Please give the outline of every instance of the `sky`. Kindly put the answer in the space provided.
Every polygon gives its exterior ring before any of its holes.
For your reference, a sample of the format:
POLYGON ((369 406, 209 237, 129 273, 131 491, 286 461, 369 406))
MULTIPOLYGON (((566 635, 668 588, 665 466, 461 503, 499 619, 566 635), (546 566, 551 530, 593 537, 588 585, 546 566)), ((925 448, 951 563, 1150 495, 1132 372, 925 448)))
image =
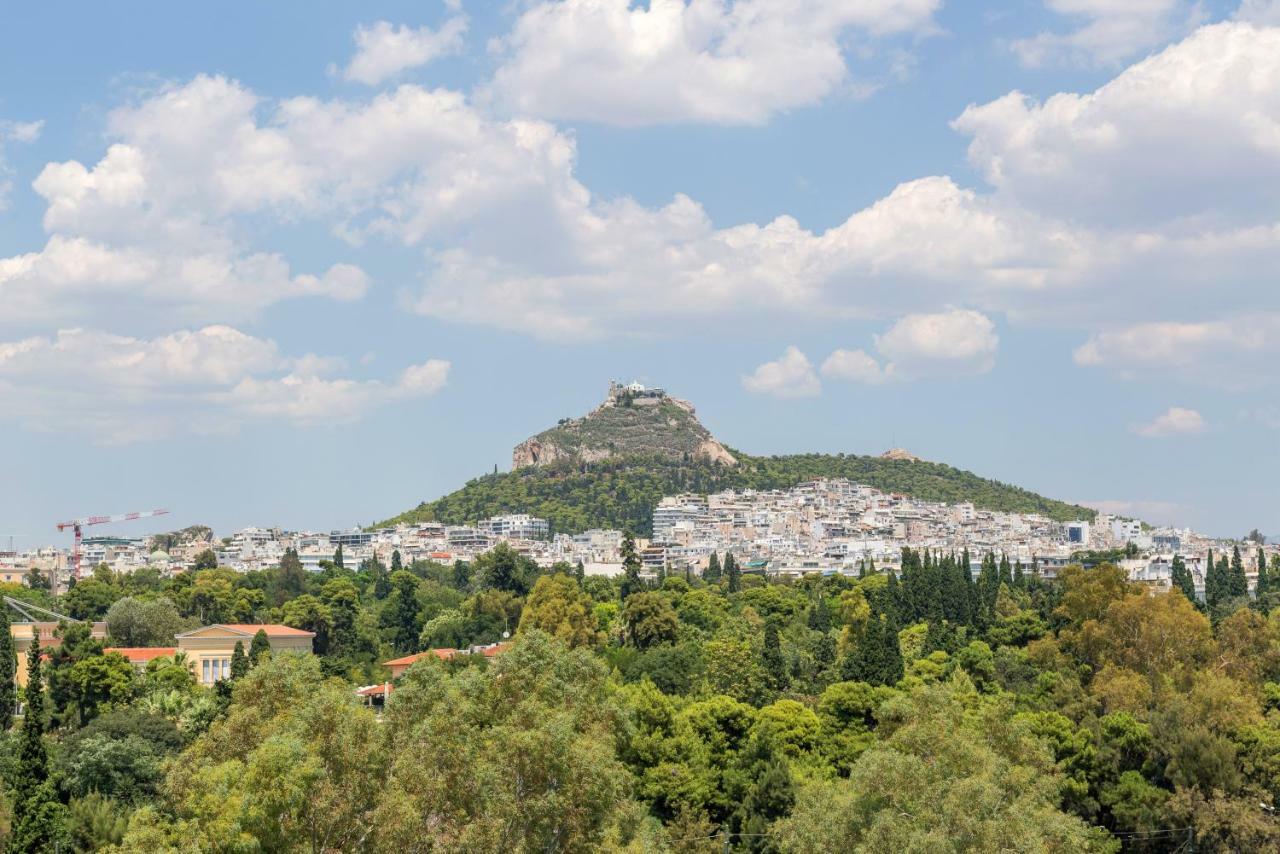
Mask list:
POLYGON ((610 379, 638 380, 692 401, 717 438, 748 453, 881 452, 892 447, 1106 511, 1233 537, 1255 528, 1280 536, 1280 0, 1187 3, 1182 0, 543 0, 328 3, 279 0, 212 4, 19 4, 0 13, 0 545, 67 544, 53 526, 66 518, 165 507, 170 516, 115 529, 135 535, 202 522, 224 536, 247 524, 317 530, 372 523, 509 464, 513 444, 602 400, 610 379))

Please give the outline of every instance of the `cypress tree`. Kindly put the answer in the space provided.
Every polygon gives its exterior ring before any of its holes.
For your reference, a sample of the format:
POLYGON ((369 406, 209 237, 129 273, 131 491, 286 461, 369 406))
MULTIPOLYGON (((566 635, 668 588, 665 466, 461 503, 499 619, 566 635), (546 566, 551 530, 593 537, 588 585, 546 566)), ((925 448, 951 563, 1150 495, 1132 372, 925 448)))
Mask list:
POLYGON ((1001 584, 1005 584, 1011 586, 1013 585, 1012 569, 1007 554, 1002 553, 999 565, 999 580, 1001 584))
POLYGON ((878 663, 883 645, 882 622, 879 615, 873 613, 864 628, 855 646, 847 652, 841 663, 841 680, 846 681, 858 681, 873 684, 882 684, 874 681, 879 670, 878 663))
POLYGON ((1186 567, 1185 562, 1181 555, 1176 554, 1171 565, 1171 581, 1173 586, 1181 590, 1184 596, 1193 604, 1198 604, 1193 578, 1190 572, 1186 567))
POLYGON ((41 669, 41 650, 37 637, 29 648, 27 663, 28 682, 26 690, 25 711, 18 749, 18 760, 13 783, 13 815, 9 847, 15 852, 45 852, 59 850, 64 833, 63 809, 50 779, 48 756, 44 741, 45 719, 43 680, 41 669))
POLYGON ((250 666, 255 666, 261 662, 261 658, 264 654, 269 657, 271 652, 270 643, 264 629, 259 629, 255 634, 252 639, 249 651, 250 666))
POLYGON ((827 632, 831 626, 831 616, 826 597, 819 595, 816 602, 809 609, 807 620, 808 627, 814 631, 827 632))
POLYGON ((16 651, 11 631, 7 605, 0 600, 0 735, 12 727, 14 710, 16 702, 16 651))
POLYGON ((787 670, 786 661, 782 651, 778 627, 775 620, 770 619, 765 625, 761 661, 772 687, 776 691, 785 691, 790 681, 790 675, 787 670))
POLYGON ((576 564, 574 571, 575 578, 580 586, 585 580, 585 567, 583 562, 580 558, 576 564))
POLYGON ((333 563, 336 568, 340 569, 344 569, 344 554, 342 546, 340 542, 333 555, 333 563))
POLYGON ((621 592, 621 596, 624 600, 633 593, 638 592, 643 588, 639 573, 640 573, 641 563, 635 545, 635 539, 631 532, 627 531, 624 535, 621 547, 621 554, 623 562, 624 576, 621 592))
POLYGON ((1242 558, 1238 544, 1233 549, 1230 565, 1230 593, 1231 597, 1247 596, 1248 592, 1247 576, 1243 566, 1242 558))
POLYGON ((403 568, 401 552, 397 549, 392 552, 390 569, 392 573, 403 568))
POLYGON ((1268 590, 1270 582, 1268 574, 1266 559, 1265 554, 1261 546, 1258 546, 1256 554, 1256 565, 1257 569, 1255 587, 1255 598, 1260 599, 1268 590))
POLYGON ((899 625, 893 613, 889 612, 884 617, 884 625, 882 629, 882 652, 880 678, 881 684, 894 685, 904 677, 904 664, 901 652, 899 636, 899 625))
POLYGON ((234 680, 246 676, 250 668, 250 663, 244 649, 242 641, 237 640, 234 646, 233 652, 230 663, 231 677, 234 680))
POLYGON ((714 550, 710 556, 707 568, 702 575, 707 582, 715 583, 721 579, 721 567, 718 555, 714 550))
POLYGON ((1211 608, 1215 607, 1226 595, 1226 589, 1225 580, 1220 574, 1211 549, 1207 552, 1205 574, 1205 602, 1211 608))
POLYGON ((740 591, 741 587, 741 571, 734 556, 731 552, 727 552, 725 557, 724 566, 724 573, 728 582, 726 590, 730 593, 735 593, 740 591))

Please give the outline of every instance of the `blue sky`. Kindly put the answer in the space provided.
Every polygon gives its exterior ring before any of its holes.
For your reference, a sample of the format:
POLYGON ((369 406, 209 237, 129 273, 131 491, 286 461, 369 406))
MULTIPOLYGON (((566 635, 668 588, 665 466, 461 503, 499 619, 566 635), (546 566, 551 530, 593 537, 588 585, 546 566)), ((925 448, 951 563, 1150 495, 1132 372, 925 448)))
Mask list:
POLYGON ((1232 536, 1256 527, 1280 536, 1280 412, 1274 368, 1280 353, 1280 4, 1140 0, 950 3, 939 0, 651 0, 530 0, 501 4, 234 2, 203 10, 149 2, 120 10, 34 4, 4 13, 0 50, 0 530, 25 547, 60 541, 51 525, 65 517, 167 506, 174 514, 136 533, 203 521, 224 534, 248 523, 324 529, 377 520, 509 462, 510 446, 558 419, 590 409, 613 377, 659 384, 692 401, 720 439, 747 452, 881 452, 892 445, 1058 497, 1232 536))

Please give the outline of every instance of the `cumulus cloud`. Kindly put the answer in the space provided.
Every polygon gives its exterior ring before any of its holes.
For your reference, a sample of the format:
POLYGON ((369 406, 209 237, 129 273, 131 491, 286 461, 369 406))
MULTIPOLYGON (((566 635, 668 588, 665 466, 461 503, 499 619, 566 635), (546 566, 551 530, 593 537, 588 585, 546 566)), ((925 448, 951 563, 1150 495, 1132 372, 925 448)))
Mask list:
POLYGON ((1167 377, 1235 386, 1245 386, 1270 378, 1275 358, 1280 358, 1280 315, 1256 313, 1229 320, 1197 322, 1147 322, 1116 328, 1095 334, 1075 350, 1074 357, 1078 365, 1106 369, 1124 379, 1167 377))
MULTIPOLYGON (((264 100, 234 81, 208 76, 165 88, 111 114, 111 146, 96 164, 51 164, 36 186, 46 200, 47 246, 0 261, 0 288, 9 316, 96 309, 89 294, 188 308, 193 324, 224 320, 237 304, 254 308, 308 294, 351 299, 369 285, 356 267, 296 272, 286 258, 244 238, 258 222, 320 222, 347 241, 352 254, 377 241, 394 241, 422 253, 420 281, 403 304, 423 315, 561 340, 639 330, 693 328, 710 317, 774 324, 792 317, 833 321, 900 318, 954 304, 1017 324, 1050 324, 1097 334, 1150 315, 1153 305, 1177 306, 1175 320, 1213 323, 1248 306, 1261 313, 1280 313, 1280 295, 1266 273, 1280 266, 1280 171, 1279 32, 1237 23, 1207 27, 1090 93, 1057 95, 1038 104, 1016 93, 967 109, 954 126, 972 137, 969 156, 991 182, 989 191, 963 187, 944 175, 913 179, 823 231, 785 215, 763 223, 716 224, 696 200, 680 194, 659 205, 596 196, 577 178, 575 137, 543 121, 498 119, 457 92, 409 85, 361 98, 264 100)), ((864 351, 902 376, 926 372, 903 327, 898 352, 864 351)), ((990 360, 980 351, 944 363, 982 366, 990 360)))
POLYGON ((1207 426, 1201 414, 1196 410, 1177 406, 1173 406, 1147 423, 1134 425, 1132 429, 1135 434, 1148 438, 1162 438, 1178 436, 1194 435, 1204 432, 1207 426))
POLYGON ((953 309, 946 312, 908 315, 895 322, 885 333, 875 336, 875 347, 884 363, 862 350, 835 350, 823 363, 822 374, 828 378, 868 383, 973 375, 988 372, 994 365, 999 343, 994 323, 978 311, 953 309))
POLYGON ((1187 0, 1045 0, 1046 7, 1058 14, 1069 17, 1080 23, 1076 29, 1066 32, 1042 32, 1030 38, 1016 40, 1010 45, 1023 64, 1034 67, 1054 63, 1097 65, 1113 64, 1146 50, 1164 44, 1202 22, 1203 13, 1198 3, 1187 0))
POLYGON ((43 125, 41 121, 25 122, 0 121, 0 212, 6 208, 9 194, 12 190, 12 171, 7 162, 5 153, 6 143, 11 142, 28 143, 35 141, 38 137, 43 125))
POLYGON ((366 26, 360 25, 354 34, 357 51, 343 73, 345 79, 373 86, 394 78, 407 70, 424 65, 438 58, 461 52, 468 23, 467 18, 461 14, 448 18, 438 30, 428 27, 412 28, 404 25, 394 26, 385 20, 366 26))
POLYGON ((885 333, 876 337, 876 348, 888 361, 886 373, 903 378, 934 376, 954 376, 986 373, 994 366, 998 340, 993 322, 978 311, 956 309, 942 313, 910 315, 899 320, 885 333))
POLYGON ((1107 225, 1168 229, 1145 236, 1156 241, 1248 223, 1273 225, 1280 186, 1280 29, 1264 29, 1237 22, 1202 28, 1183 41, 1128 68, 1092 94, 1059 93, 1041 103, 1015 91, 986 104, 968 107, 952 126, 973 137, 968 157, 1006 199, 1043 213, 1107 225))
POLYGON ((872 384, 883 382, 886 378, 885 372, 879 361, 862 349, 851 350, 837 349, 826 358, 821 367, 822 376, 830 379, 872 384))
POLYGON ((941 0, 783 0, 655 0, 643 5, 625 0, 544 0, 528 4, 511 33, 496 44, 504 59, 492 82, 492 95, 517 113, 555 119, 586 120, 625 125, 685 122, 758 125, 780 111, 816 103, 850 81, 845 48, 856 39, 865 51, 889 35, 925 35, 934 29, 932 17, 941 0))
POLYGON ((119 444, 186 433, 227 432, 253 419, 285 419, 301 425, 351 422, 363 416, 369 409, 396 400, 431 396, 446 384, 450 363, 435 359, 408 368, 393 382, 324 377, 341 366, 341 361, 309 354, 295 359, 282 355, 276 344, 221 324, 150 338, 138 338, 85 329, 64 329, 49 337, 36 336, 0 344, 0 395, 6 402, 1 418, 14 419, 33 429, 86 434, 98 443, 119 444))
POLYGON ((795 398, 815 396, 821 393, 821 383, 808 358, 796 346, 789 346, 780 358, 760 364, 751 375, 742 376, 742 385, 748 392, 782 398, 795 398))

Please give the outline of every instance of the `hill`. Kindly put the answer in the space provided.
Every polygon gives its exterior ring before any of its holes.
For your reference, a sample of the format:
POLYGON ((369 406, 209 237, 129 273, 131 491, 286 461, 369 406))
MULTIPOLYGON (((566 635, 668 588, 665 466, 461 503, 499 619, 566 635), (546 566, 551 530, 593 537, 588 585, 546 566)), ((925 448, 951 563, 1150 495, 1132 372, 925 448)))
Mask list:
POLYGON ((646 388, 636 383, 626 386, 613 382, 604 402, 585 416, 575 419, 564 419, 555 427, 537 434, 516 446, 513 452, 513 470, 534 466, 543 466, 566 460, 589 463, 617 457, 650 456, 680 461, 700 459, 731 466, 736 463, 734 456, 698 421, 692 403, 668 396, 663 390, 646 388))
POLYGON ((434 520, 450 524, 462 524, 502 513, 525 512, 549 519, 555 532, 575 533, 592 528, 629 528, 644 537, 651 532, 651 512, 661 496, 685 492, 708 493, 729 489, 784 489, 817 478, 846 478, 885 491, 903 493, 927 500, 954 502, 970 501, 982 508, 1012 512, 1037 512, 1061 521, 1094 518, 1095 512, 940 463, 866 456, 809 454, 757 458, 734 451, 736 464, 731 466, 702 459, 678 460, 662 455, 615 457, 589 463, 567 459, 476 478, 460 489, 376 525, 381 526, 434 520))

